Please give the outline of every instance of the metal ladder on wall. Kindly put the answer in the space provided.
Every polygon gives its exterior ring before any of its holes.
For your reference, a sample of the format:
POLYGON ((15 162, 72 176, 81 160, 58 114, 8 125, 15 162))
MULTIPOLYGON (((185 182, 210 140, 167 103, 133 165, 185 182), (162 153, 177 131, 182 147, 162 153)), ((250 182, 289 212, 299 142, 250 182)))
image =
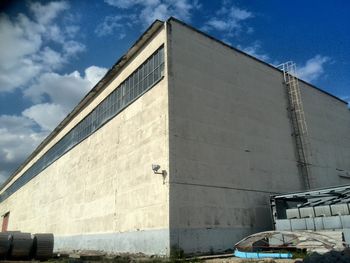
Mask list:
POLYGON ((293 130, 293 136, 295 140, 298 164, 306 189, 310 189, 314 187, 314 181, 310 171, 311 151, 306 120, 305 118, 298 79, 296 76, 296 65, 293 61, 289 61, 278 66, 283 72, 284 78, 284 83, 286 87, 288 96, 289 108, 293 130))

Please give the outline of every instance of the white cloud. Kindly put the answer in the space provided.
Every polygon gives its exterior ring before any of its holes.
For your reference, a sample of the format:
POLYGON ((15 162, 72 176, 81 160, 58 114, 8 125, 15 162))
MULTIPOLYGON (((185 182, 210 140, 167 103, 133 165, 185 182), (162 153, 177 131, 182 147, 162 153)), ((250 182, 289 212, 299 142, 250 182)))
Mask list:
POLYGON ((257 58, 266 62, 270 60, 270 59, 269 55, 261 51, 261 45, 259 41, 255 41, 252 45, 244 47, 240 45, 238 45, 238 48, 242 50, 243 52, 247 53, 252 56, 257 58))
POLYGON ((62 75, 51 72, 42 74, 37 80, 37 81, 24 91, 25 96, 30 98, 35 103, 43 103, 49 96, 49 100, 54 104, 62 106, 64 112, 67 114, 78 102, 103 76, 107 71, 107 69, 94 66, 91 66, 85 70, 85 74, 83 78, 77 70, 69 74, 62 75))
POLYGON ((74 18, 69 12, 69 4, 65 1, 46 2, 28 2, 29 10, 32 14, 31 18, 23 13, 11 17, 0 13, 0 92, 10 92, 20 87, 25 97, 31 99, 33 103, 19 115, 0 115, 0 181, 6 178, 34 149, 48 134, 73 108, 81 99, 103 76, 108 71, 104 68, 93 66, 87 68, 82 75, 77 71, 67 74, 57 74, 54 70, 61 68, 75 56, 84 50, 85 46, 74 38, 80 28, 75 25, 74 18))
POLYGON ((37 32, 36 24, 30 20, 25 16, 21 14, 16 17, 14 22, 11 21, 9 17, 5 14, 0 14, 0 34, 1 38, 0 45, 1 45, 0 54, 1 58, 11 63, 12 60, 15 60, 26 55, 31 54, 39 50, 42 41, 41 37, 37 32))
POLYGON ((298 77, 306 81, 311 82, 317 80, 324 72, 324 67, 326 63, 330 61, 330 57, 319 55, 317 55, 312 58, 306 61, 305 65, 299 66, 297 68, 297 73, 298 77))
MULTIPOLYGON (((210 31, 214 30, 224 32, 225 34, 225 38, 235 36, 243 30, 243 23, 244 21, 253 17, 253 13, 245 9, 242 9, 234 5, 229 6, 227 2, 224 2, 222 7, 216 12, 215 16, 211 17, 205 24, 202 29, 206 31, 210 31)), ((252 31, 252 27, 247 27, 246 29, 247 33, 252 31)))
POLYGON ((0 118, 0 183, 4 181, 9 175, 12 172, 17 168, 20 162, 24 160, 39 143, 49 134, 45 131, 37 131, 37 128, 35 122, 28 118, 21 116, 1 115, 0 118))
POLYGON ((122 9, 126 9, 132 7, 136 5, 140 5, 141 4, 147 6, 154 6, 160 3, 160 0, 105 0, 106 3, 112 6, 114 6, 122 9))
MULTIPOLYGON (((106 3, 117 8, 122 9, 135 8, 135 14, 131 17, 127 17, 127 22, 124 21, 123 26, 127 23, 134 23, 136 22, 144 27, 149 25, 157 19, 161 20, 165 20, 171 16, 174 16, 182 20, 189 22, 191 18, 193 10, 200 8, 197 0, 192 1, 188 0, 130 0, 132 1, 124 0, 105 0, 106 3)), ((120 21, 117 19, 113 19, 119 21, 113 21, 110 19, 111 21, 105 21, 101 24, 97 26, 96 32, 101 36, 101 32, 107 32, 107 34, 111 34, 114 30, 119 30, 121 26, 120 25, 120 21)))
POLYGON ((0 46, 0 91, 9 91, 25 83, 30 79, 37 75, 41 70, 41 66, 35 63, 29 56, 38 52, 42 43, 42 39, 40 35, 36 33, 35 27, 32 22, 28 20, 28 18, 22 15, 19 15, 14 23, 9 18, 7 15, 2 14, 0 17, 0 39, 1 37, 0 46))
POLYGON ((73 38, 75 35, 76 37, 76 35, 80 29, 80 27, 76 25, 67 25, 65 28, 65 35, 66 33, 68 37, 73 38))
POLYGON ((107 69, 95 66, 91 66, 84 71, 84 77, 79 72, 75 71, 70 74, 60 75, 52 72, 42 74, 37 80, 29 89, 25 90, 26 95, 37 103, 23 111, 21 115, 0 115, 0 181, 6 179, 34 149, 48 134, 51 130, 55 128, 82 98, 106 73, 107 69), (50 101, 46 103, 45 96, 49 97, 50 101))
POLYGON ((122 15, 106 16, 103 21, 102 23, 98 24, 98 25, 95 30, 96 35, 100 37, 115 34, 117 34, 118 38, 119 39, 123 39, 126 35, 127 30, 130 30, 135 23, 136 19, 136 17, 133 13, 128 15, 122 15), (126 20, 130 22, 125 22, 126 20))
POLYGON ((19 14, 11 19, 6 14, 0 14, 0 92, 9 92, 17 88, 21 88, 43 73, 60 67, 67 62, 78 53, 83 51, 86 46, 72 39, 71 31, 77 30, 72 24, 68 29, 62 28, 55 23, 61 13, 68 10, 69 6, 65 1, 59 2, 52 2, 45 5, 40 3, 30 2, 29 7, 34 16, 33 20, 23 14, 19 14), (55 49, 48 46, 48 42, 55 42, 55 49))
POLYGON ((76 55, 76 54, 81 52, 85 50, 85 45, 79 42, 72 40, 68 40, 63 43, 63 52, 66 59, 68 59, 68 58, 76 55))
MULTIPOLYGON (((171 16, 177 17, 179 19, 189 22, 192 16, 191 12, 199 7, 196 1, 182 0, 166 0, 164 1, 160 1, 160 3, 154 4, 149 4, 145 5, 140 14, 140 20, 147 25, 151 24, 154 20, 158 19, 161 20, 165 20, 171 16)), ((151 2, 153 1, 148 1, 151 2)))
POLYGON ((239 7, 231 7, 231 9, 229 13, 232 18, 236 21, 240 21, 245 20, 252 17, 253 16, 252 13, 246 10, 238 8, 239 7))
POLYGON ((207 27, 215 29, 220 31, 227 30, 228 30, 230 25, 226 22, 222 20, 218 20, 217 18, 213 18, 209 20, 206 24, 207 27))
POLYGON ((146 6, 142 11, 140 15, 140 16, 146 23, 148 25, 150 24, 157 19, 162 20, 164 20, 171 16, 171 12, 172 12, 170 8, 167 4, 159 4, 155 6, 146 6))
POLYGON ((40 66, 40 71, 43 71, 43 69, 48 70, 56 69, 61 67, 66 61, 65 57, 62 56, 62 54, 48 47, 44 47, 42 50, 35 54, 33 54, 29 60, 36 64, 39 68, 40 66))
POLYGON ((85 70, 85 79, 89 81, 91 87, 97 84, 98 81, 107 73, 107 69, 105 68, 95 66, 91 66, 85 70))
POLYGON ((46 131, 50 131, 54 129, 63 119, 66 115, 66 113, 62 106, 60 105, 49 103, 44 103, 42 104, 37 104, 23 111, 22 115, 33 120, 34 121, 40 126, 42 130, 46 131))
POLYGON ((69 5, 64 1, 54 1, 56 2, 51 2, 45 5, 40 4, 42 3, 36 2, 30 2, 29 5, 29 9, 31 10, 39 24, 44 25, 51 23, 57 16, 60 13, 65 10, 69 9, 69 5))

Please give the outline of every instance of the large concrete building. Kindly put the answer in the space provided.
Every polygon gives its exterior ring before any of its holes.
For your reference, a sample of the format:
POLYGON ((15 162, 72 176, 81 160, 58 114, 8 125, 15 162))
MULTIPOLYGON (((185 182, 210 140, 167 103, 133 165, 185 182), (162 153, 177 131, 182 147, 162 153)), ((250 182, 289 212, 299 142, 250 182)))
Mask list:
MULTIPOLYGON (((275 194, 350 183, 350 112, 345 102, 299 79, 301 101, 303 106, 302 120, 291 105, 282 71, 223 43, 171 17, 167 22, 155 21, 129 50, 48 137, 38 147, 1 188, 0 213, 3 217, 4 228, 29 232, 52 232, 55 236, 55 250, 91 249, 112 252, 142 252, 148 254, 169 254, 172 249, 181 249, 188 253, 227 249, 246 234, 272 228, 268 196, 275 194), (298 117, 297 122, 307 122, 308 157, 302 160, 292 116, 298 117), (152 169, 152 163, 161 166, 156 175, 152 169)), ((300 143, 306 145, 305 137, 300 143)))

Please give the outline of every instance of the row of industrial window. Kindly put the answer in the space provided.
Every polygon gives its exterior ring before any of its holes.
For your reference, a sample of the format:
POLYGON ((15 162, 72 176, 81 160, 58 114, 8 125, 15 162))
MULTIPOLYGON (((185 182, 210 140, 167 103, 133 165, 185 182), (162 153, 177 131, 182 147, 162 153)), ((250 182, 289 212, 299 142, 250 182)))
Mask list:
POLYGON ((164 74, 164 48, 162 46, 154 53, 108 96, 88 115, 81 121, 49 150, 36 162, 20 177, 8 188, 0 195, 0 202, 4 200, 16 191, 60 157, 80 142, 93 133, 100 127, 110 119, 116 115, 121 111, 129 104, 160 80, 164 74))

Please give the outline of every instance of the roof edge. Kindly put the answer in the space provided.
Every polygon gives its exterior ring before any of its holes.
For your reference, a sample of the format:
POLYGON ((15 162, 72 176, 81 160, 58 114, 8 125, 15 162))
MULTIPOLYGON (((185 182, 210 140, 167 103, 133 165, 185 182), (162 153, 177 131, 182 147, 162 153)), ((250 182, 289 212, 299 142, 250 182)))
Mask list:
MULTIPOLYGON (((188 28, 217 42, 233 50, 251 58, 272 68, 281 72, 283 71, 274 66, 266 62, 247 53, 222 41, 198 29, 176 18, 172 16, 168 18, 167 22, 175 21, 176 22, 188 28)), ((302 82, 315 89, 330 96, 347 105, 349 104, 348 102, 324 90, 304 80, 298 78, 299 81, 302 82)))
POLYGON ((142 47, 154 34, 156 32, 164 25, 164 21, 158 20, 158 19, 153 22, 125 53, 120 57, 117 61, 107 72, 95 86, 83 97, 78 104, 39 145, 36 148, 16 170, 6 179, 0 187, 0 191, 4 189, 9 183, 37 154, 63 130, 73 119, 75 117, 84 109, 88 106, 91 101, 106 88, 111 81, 120 71, 124 66, 142 47))

